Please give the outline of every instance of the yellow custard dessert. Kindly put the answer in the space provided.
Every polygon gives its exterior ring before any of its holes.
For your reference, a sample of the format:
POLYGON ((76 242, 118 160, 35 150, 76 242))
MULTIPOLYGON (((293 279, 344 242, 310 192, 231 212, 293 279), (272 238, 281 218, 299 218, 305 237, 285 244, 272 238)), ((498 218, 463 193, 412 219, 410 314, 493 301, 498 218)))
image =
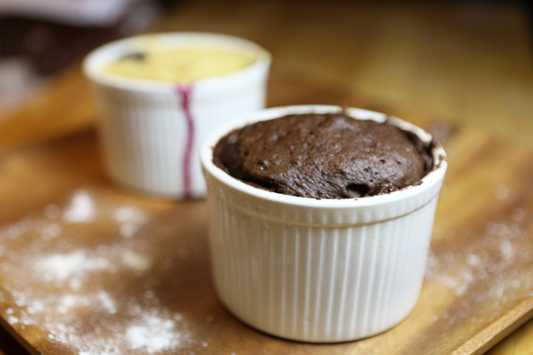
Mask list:
POLYGON ((146 51, 139 51, 123 57, 104 68, 107 73, 126 77, 156 81, 173 82, 193 82, 198 80, 230 74, 250 66, 256 59, 241 53, 218 49, 204 48, 152 48, 146 51))

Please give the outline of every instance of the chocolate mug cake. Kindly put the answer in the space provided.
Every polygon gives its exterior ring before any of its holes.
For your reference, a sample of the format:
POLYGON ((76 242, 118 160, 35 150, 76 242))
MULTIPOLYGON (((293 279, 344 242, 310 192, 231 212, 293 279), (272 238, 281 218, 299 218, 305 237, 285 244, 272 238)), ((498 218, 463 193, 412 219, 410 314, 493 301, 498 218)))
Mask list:
POLYGON ((444 151, 427 132, 403 120, 367 110, 320 105, 269 108, 234 120, 208 137, 202 146, 201 159, 208 192, 210 254, 215 288, 224 305, 238 318, 263 332, 294 340, 322 343, 354 340, 381 333, 402 321, 414 308, 422 286, 436 207, 447 165, 444 151))

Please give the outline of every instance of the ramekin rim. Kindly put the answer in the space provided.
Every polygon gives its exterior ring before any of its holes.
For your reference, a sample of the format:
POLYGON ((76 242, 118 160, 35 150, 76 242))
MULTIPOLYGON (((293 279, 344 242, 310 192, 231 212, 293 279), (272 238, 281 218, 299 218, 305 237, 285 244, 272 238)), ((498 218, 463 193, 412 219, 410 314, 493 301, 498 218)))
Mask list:
POLYGON ((107 43, 91 51, 83 60, 82 67, 85 76, 91 80, 101 85, 132 91, 148 92, 159 91, 173 91, 178 83, 141 79, 123 77, 116 75, 105 73, 95 62, 109 51, 117 50, 120 46, 148 35, 166 38, 192 36, 219 38, 223 40, 231 40, 254 48, 257 52, 257 57, 254 63, 236 72, 216 77, 198 80, 193 83, 195 87, 208 88, 211 86, 223 85, 229 81, 238 80, 248 76, 252 73, 269 67, 271 65, 272 57, 268 51, 258 44, 250 40, 235 36, 217 33, 189 31, 179 31, 175 32, 165 32, 132 36, 107 43))
POLYGON ((341 208, 368 207, 403 200, 428 190, 443 179, 447 167, 446 154, 442 146, 436 142, 433 151, 433 156, 435 167, 422 178, 418 183, 388 194, 359 198, 337 199, 317 199, 286 195, 255 187, 231 176, 213 163, 213 147, 221 138, 232 130, 243 126, 249 123, 278 118, 291 113, 327 113, 345 110, 355 119, 372 119, 378 121, 382 119, 392 118, 393 124, 399 125, 401 129, 410 131, 418 136, 423 135, 425 139, 432 139, 431 135, 419 127, 395 117, 374 111, 357 108, 332 105, 292 105, 264 109, 252 114, 233 120, 210 134, 203 142, 200 150, 201 160, 204 175, 208 173, 219 181, 234 189, 261 199, 288 205, 300 206, 312 208, 341 208), (364 114, 359 117, 354 117, 355 113, 364 114))

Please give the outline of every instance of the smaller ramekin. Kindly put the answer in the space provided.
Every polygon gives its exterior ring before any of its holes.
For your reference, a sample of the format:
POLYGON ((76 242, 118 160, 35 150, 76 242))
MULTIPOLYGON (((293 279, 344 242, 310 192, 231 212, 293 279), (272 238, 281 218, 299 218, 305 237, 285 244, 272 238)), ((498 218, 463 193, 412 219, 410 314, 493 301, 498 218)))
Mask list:
POLYGON ((225 49, 249 55, 256 59, 254 63, 238 72, 223 76, 200 80, 188 85, 128 78, 106 73, 103 69, 106 65, 128 54, 141 50, 147 36, 132 37, 105 45, 90 53, 83 63, 84 71, 92 85, 100 111, 100 129, 107 168, 112 179, 122 185, 156 195, 177 199, 200 198, 205 195, 205 187, 198 158, 200 143, 213 129, 237 116, 251 113, 265 107, 266 87, 271 59, 270 54, 258 45, 245 39, 219 34, 180 32, 148 36, 162 45, 175 48, 204 47, 225 49))
MULTIPOLYGON (((447 166, 444 149, 437 145, 432 151, 435 168, 424 177, 419 185, 411 186, 390 194, 356 199, 319 200, 283 195, 256 188, 235 179, 213 164, 213 146, 227 133, 246 124, 297 113, 325 113, 341 111, 339 106, 292 106, 267 109, 235 121, 214 132, 205 140, 201 150, 201 159, 208 192, 210 253, 216 290, 223 304, 238 318, 257 329, 283 338, 312 342, 342 342, 367 337, 384 331, 399 323, 409 314, 416 304, 422 284, 437 200, 447 166)), ((406 131, 414 132, 427 145, 433 140, 429 134, 409 123, 372 111, 351 108, 346 110, 351 117, 382 122, 386 119, 406 131)))

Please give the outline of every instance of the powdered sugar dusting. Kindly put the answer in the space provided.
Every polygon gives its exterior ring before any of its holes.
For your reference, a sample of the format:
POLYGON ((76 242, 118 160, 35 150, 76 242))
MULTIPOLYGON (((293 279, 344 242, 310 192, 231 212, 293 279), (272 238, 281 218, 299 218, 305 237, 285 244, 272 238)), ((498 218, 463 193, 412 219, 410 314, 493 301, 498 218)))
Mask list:
POLYGON ((54 204, 53 204, 46 206, 45 213, 47 218, 52 219, 58 218, 60 214, 60 210, 58 206, 54 204))
POLYGON ((501 184, 496 186, 494 192, 497 199, 503 200, 508 198, 509 194, 509 188, 505 185, 501 184))
POLYGON ((132 237, 138 229, 144 225, 148 219, 147 215, 142 211, 132 206, 125 206, 116 210, 113 214, 114 219, 120 224, 120 231, 122 236, 127 237, 132 237))
POLYGON ((50 225, 43 228, 42 231, 42 235, 43 239, 48 240, 59 237, 62 233, 62 229, 60 225, 58 224, 50 224, 50 225))
POLYGON ((109 313, 113 314, 117 312, 117 310, 115 302, 106 291, 99 291, 97 295, 98 299, 100 300, 102 305, 109 313))
POLYGON ((77 190, 72 198, 70 205, 67 210, 63 214, 63 220, 67 223, 88 223, 93 221, 94 217, 94 204, 92 199, 90 195, 84 190, 77 190))
POLYGON ((112 317, 118 312, 116 300, 112 298, 110 294, 102 290, 93 293, 75 294, 65 294, 59 298, 48 296, 24 293, 12 289, 13 300, 20 309, 16 315, 12 310, 8 316, 8 320, 11 324, 32 325, 39 325, 48 331, 48 338, 56 342, 76 346, 79 354, 101 354, 118 355, 138 350, 142 353, 156 354, 183 345, 188 345, 189 339, 189 332, 186 322, 180 314, 173 314, 157 306, 157 300, 152 301, 152 305, 145 304, 141 307, 140 300, 122 299, 122 303, 129 306, 120 310, 125 321, 112 317), (98 314, 98 323, 91 328, 82 330, 77 325, 79 316, 88 312, 98 314))
POLYGON ((173 320, 167 318, 163 318, 152 314, 144 314, 139 323, 130 325, 126 331, 126 338, 133 349, 143 348, 149 353, 151 354, 173 346, 179 343, 180 338, 178 333, 178 337, 174 332, 175 325, 173 320))
MULTIPOLYGON (((434 229, 433 244, 444 243, 430 252, 426 273, 426 282, 444 284, 453 296, 459 299, 453 302, 457 306, 452 313, 443 313, 440 318, 444 321, 443 330, 459 322, 490 322, 503 314, 519 300, 527 297, 527 291, 533 289, 533 269, 526 266, 531 264, 531 256, 533 252, 533 243, 526 229, 533 227, 532 215, 521 208, 514 208, 505 214, 496 216, 477 230, 472 230, 468 227, 454 230, 442 228, 434 229), (490 317, 476 317, 475 312, 490 315, 490 317), (483 306, 483 311, 476 309, 483 306)), ((498 186, 496 199, 508 199, 509 193, 505 186, 498 186)), ((442 293, 440 299, 444 301, 445 297, 442 293)))
POLYGON ((61 204, 50 204, 39 214, 33 214, 0 229, 0 258, 0 276, 3 280, 0 301, 11 303, 2 316, 12 325, 20 330, 37 327, 43 330, 51 343, 69 349, 69 353, 88 355, 155 354, 189 346, 191 342, 187 320, 182 314, 170 311, 162 306, 157 294, 146 281, 147 274, 154 266, 151 254, 151 237, 141 233, 139 229, 151 219, 148 213, 132 205, 99 204, 98 197, 87 190, 76 190, 62 209, 61 204), (129 291, 131 281, 145 285, 140 293, 129 291), (25 248, 16 247, 9 253, 11 243, 17 244, 23 242, 27 243, 25 248), (100 229, 97 223, 106 223, 106 229, 100 229), (8 295, 7 302, 4 298, 4 291, 8 295), (81 324, 82 319, 88 323, 81 324))
POLYGON ((148 270, 151 266, 151 262, 147 258, 140 254, 136 252, 129 250, 125 250, 121 255, 121 259, 123 264, 131 268, 136 271, 142 272, 148 270))
POLYGON ((89 257, 84 250, 80 250, 65 254, 52 254, 37 260, 35 264, 36 271, 41 269, 44 274, 43 277, 49 281, 63 281, 76 275, 86 272, 109 269, 110 265, 110 261, 108 259, 100 257, 89 257))

